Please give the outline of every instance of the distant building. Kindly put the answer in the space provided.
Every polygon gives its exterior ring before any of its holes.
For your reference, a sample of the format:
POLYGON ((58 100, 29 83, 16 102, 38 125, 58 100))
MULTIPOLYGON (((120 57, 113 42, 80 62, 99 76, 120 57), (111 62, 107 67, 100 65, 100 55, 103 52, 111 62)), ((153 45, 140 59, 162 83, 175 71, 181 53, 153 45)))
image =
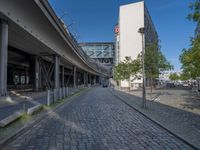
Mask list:
POLYGON ((170 75, 171 74, 176 73, 177 75, 181 75, 181 72, 179 71, 166 71, 162 72, 159 76, 159 81, 170 81, 170 77, 169 79, 170 75))
POLYGON ((113 67, 114 61, 114 56, 115 46, 114 42, 91 42, 89 43, 81 43, 79 44, 87 55, 91 58, 92 58, 98 62, 111 69, 113 67))
MULTIPOLYGON (((116 64, 124 60, 127 56, 133 58, 131 59, 136 59, 139 53, 141 53, 142 49, 142 37, 140 33, 137 31, 142 27, 146 28, 145 29, 145 34, 144 32, 145 40, 145 44, 150 43, 158 42, 158 36, 148 11, 143 0, 142 2, 138 2, 120 6, 119 19, 118 25, 115 28, 116 41, 116 45, 115 64, 116 64)), ((142 78, 138 76, 138 79, 132 79, 131 86, 133 88, 138 88, 142 83, 142 78)), ((120 86, 125 88, 129 86, 128 82, 126 81, 121 81, 121 85, 120 86)))

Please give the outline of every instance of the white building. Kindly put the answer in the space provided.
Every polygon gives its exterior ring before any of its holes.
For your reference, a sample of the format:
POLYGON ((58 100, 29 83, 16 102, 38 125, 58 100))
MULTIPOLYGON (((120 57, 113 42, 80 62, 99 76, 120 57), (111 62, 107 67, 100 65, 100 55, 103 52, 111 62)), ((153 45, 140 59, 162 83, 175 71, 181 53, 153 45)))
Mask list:
MULTIPOLYGON (((127 56, 132 58, 130 59, 136 59, 139 53, 141 53, 142 49, 142 38, 141 34, 137 31, 142 27, 146 28, 145 29, 145 43, 151 43, 156 42, 158 41, 158 37, 150 16, 144 2, 142 1, 138 2, 120 6, 118 28, 117 33, 115 29, 116 37, 116 51, 117 49, 116 56, 116 61, 115 59, 116 64, 124 60, 127 56)), ((142 78, 140 77, 137 79, 132 79, 131 86, 132 88, 136 88, 142 84, 142 78)), ((121 87, 125 88, 129 87, 129 85, 127 81, 121 81, 121 87)))
POLYGON ((159 81, 161 81, 165 82, 170 81, 170 77, 169 79, 170 75, 171 74, 176 73, 177 75, 181 75, 181 71, 165 71, 160 74, 159 75, 159 81))

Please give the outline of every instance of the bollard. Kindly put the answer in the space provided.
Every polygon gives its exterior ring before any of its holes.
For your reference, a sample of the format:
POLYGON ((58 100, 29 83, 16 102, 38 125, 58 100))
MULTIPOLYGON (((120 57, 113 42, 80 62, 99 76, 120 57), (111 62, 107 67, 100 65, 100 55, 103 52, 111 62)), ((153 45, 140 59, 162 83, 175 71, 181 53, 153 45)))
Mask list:
POLYGON ((57 88, 56 90, 57 98, 57 102, 59 99, 59 88, 57 88))
POLYGON ((59 97, 59 100, 63 99, 62 98, 62 93, 61 88, 58 89, 59 95, 58 93, 59 97))
POLYGON ((66 95, 69 96, 69 90, 67 86, 66 89, 66 95))
POLYGON ((23 109, 25 113, 26 111, 26 104, 23 104, 23 109))
POLYGON ((49 90, 47 90, 47 106, 50 106, 51 104, 51 91, 49 90))
POLYGON ((62 90, 63 96, 63 100, 66 96, 65 87, 63 87, 62 90))

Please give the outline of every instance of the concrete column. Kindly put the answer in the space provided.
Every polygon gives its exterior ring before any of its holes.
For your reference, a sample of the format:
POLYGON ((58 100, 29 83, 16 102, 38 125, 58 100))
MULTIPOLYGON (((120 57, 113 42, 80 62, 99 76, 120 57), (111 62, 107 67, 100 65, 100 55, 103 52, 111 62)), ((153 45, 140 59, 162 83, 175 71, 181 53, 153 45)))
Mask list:
POLYGON ((28 84, 27 79, 28 74, 27 70, 27 66, 25 69, 25 85, 27 85, 28 84))
POLYGON ((39 60, 37 57, 34 59, 35 63, 34 61, 35 65, 35 75, 34 80, 35 78, 34 83, 34 91, 39 91, 40 86, 38 85, 40 85, 39 82, 41 77, 40 74, 40 65, 39 60))
POLYGON ((86 75, 86 86, 88 86, 88 73, 86 73, 85 77, 86 75))
POLYGON ((84 86, 88 86, 85 84, 87 83, 86 78, 86 72, 84 72, 83 75, 83 80, 84 84, 83 82, 84 86))
POLYGON ((7 94, 7 70, 8 54, 8 23, 6 21, 2 20, 0 20, 0 96, 6 96, 7 94))
POLYGON ((39 58, 36 56, 32 58, 30 58, 29 63, 29 84, 32 84, 33 86, 33 90, 36 91, 37 91, 41 88, 40 83, 41 78, 41 74, 40 70, 41 70, 39 58))
POLYGON ((60 75, 59 77, 60 69, 60 58, 57 54, 55 57, 55 65, 54 76, 55 84, 55 88, 60 88, 60 86, 59 81, 60 83, 59 79, 60 75))
POLYGON ((90 85, 92 85, 92 75, 90 73, 90 85))
POLYGON ((73 70, 73 80, 74 88, 76 88, 76 77, 77 79, 76 72, 76 67, 74 65, 73 70))
POLYGON ((63 65, 62 67, 62 87, 66 86, 65 85, 64 76, 65 78, 65 69, 63 65))

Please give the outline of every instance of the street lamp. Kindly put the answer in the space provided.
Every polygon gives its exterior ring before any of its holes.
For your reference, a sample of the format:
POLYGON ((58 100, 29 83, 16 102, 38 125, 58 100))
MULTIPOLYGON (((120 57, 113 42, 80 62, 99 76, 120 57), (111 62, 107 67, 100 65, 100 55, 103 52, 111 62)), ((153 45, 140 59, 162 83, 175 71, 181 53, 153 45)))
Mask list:
POLYGON ((142 96, 143 100, 142 107, 145 108, 146 108, 146 84, 145 69, 144 61, 145 55, 145 44, 144 40, 145 42, 144 35, 145 29, 146 28, 142 27, 140 28, 139 28, 138 32, 141 33, 142 37, 142 77, 143 81, 142 92, 142 96))

